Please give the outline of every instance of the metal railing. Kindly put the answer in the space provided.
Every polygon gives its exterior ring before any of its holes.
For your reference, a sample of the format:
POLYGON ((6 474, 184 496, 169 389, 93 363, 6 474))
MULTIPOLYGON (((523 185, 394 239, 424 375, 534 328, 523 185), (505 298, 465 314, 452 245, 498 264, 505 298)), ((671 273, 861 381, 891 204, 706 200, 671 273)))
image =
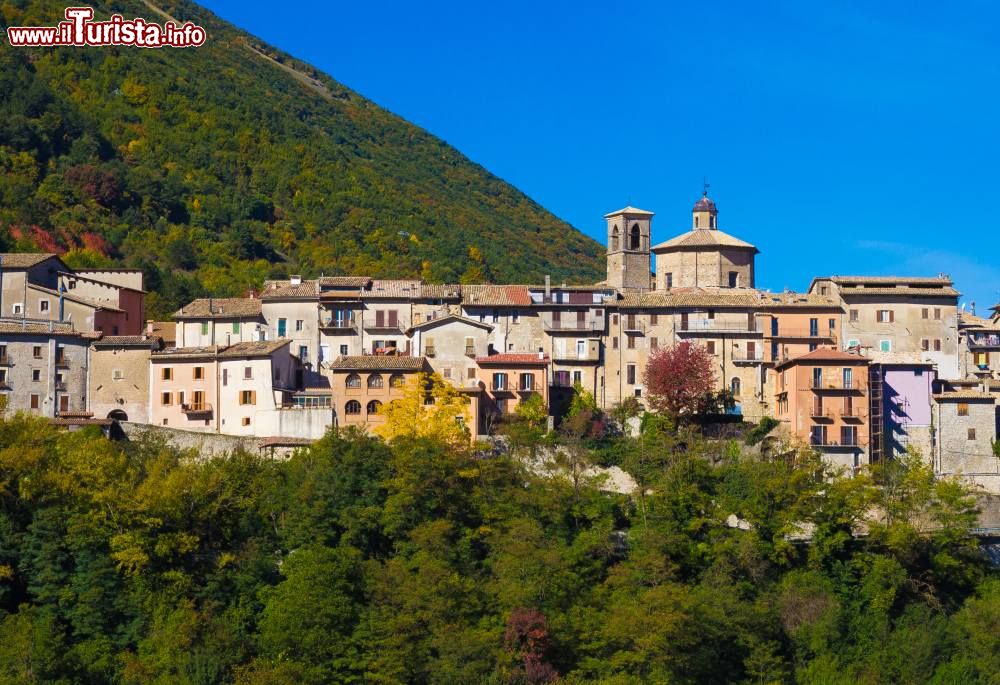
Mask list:
POLYGON ((552 332, 599 332, 603 330, 604 326, 604 317, 599 318, 588 315, 582 320, 577 317, 575 312, 567 311, 568 316, 554 317, 551 312, 543 313, 541 317, 543 329, 552 332))
POLYGON ((761 327, 755 323, 752 325, 748 322, 744 322, 716 319, 706 319, 690 320, 682 321, 678 324, 677 330, 681 333, 700 333, 704 332, 733 333, 762 333, 761 327))
POLYGON ((833 380, 827 379, 810 379, 809 386, 811 390, 832 390, 865 391, 865 386, 861 381, 855 380, 847 382, 840 379, 833 380))
POLYGON ((183 403, 181 406, 181 411, 186 414, 195 414, 212 413, 212 405, 208 403, 183 403))
POLYGON ((837 335, 836 331, 829 330, 825 332, 818 329, 814 329, 778 328, 780 329, 776 332, 769 328, 765 336, 772 338, 808 339, 837 340, 837 335))

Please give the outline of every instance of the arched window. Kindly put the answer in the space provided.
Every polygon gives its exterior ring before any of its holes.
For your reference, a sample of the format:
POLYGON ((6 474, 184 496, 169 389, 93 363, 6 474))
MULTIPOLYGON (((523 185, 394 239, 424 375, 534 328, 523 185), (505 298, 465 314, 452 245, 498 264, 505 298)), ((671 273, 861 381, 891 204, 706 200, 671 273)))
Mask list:
POLYGON ((699 228, 699 218, 700 217, 696 216, 694 218, 694 226, 695 228, 699 228))
POLYGON ((379 400, 373 400, 368 403, 366 408, 367 414, 371 415, 375 415, 378 411, 382 404, 379 400))
POLYGON ((384 384, 383 378, 381 374, 371 374, 368 378, 367 384, 369 388, 375 389, 382 388, 384 384))
POLYGON ((395 373, 390 376, 389 382, 390 388, 402 388, 405 384, 405 379, 403 375, 398 373, 395 373))
POLYGON ((361 405, 359 401, 355 400, 351 400, 346 403, 345 408, 345 415, 359 415, 361 412, 361 405))
POLYGON ((641 234, 640 229, 638 224, 633 224, 630 235, 630 249, 635 250, 641 249, 641 234))
POLYGON ((346 388, 361 388, 361 379, 359 375, 355 373, 353 373, 347 376, 346 383, 346 388))
POLYGON ((709 227, 714 229, 715 227, 715 217, 710 215, 709 220, 709 227))
POLYGON ((619 248, 619 229, 616 223, 613 227, 611 237, 611 250, 616 252, 619 248))
POLYGON ((741 381, 738 377, 734 377, 731 381, 731 394, 735 397, 739 397, 741 393, 741 381))

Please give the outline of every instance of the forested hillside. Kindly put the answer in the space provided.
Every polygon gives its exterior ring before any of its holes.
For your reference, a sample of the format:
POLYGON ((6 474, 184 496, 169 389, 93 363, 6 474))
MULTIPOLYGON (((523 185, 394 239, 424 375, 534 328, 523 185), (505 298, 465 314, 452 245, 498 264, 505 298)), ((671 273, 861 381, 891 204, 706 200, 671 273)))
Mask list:
MULTIPOLYGON (((234 295, 270 276, 350 272, 375 276, 422 277, 428 281, 540 281, 546 273, 557 279, 591 282, 603 276, 600 246, 437 138, 374 105, 323 74, 266 45, 188 2, 167 2, 156 6, 179 20, 191 20, 207 28, 210 40, 200 48, 146 50, 135 48, 9 48, 4 34, 0 51, 0 249, 67 251, 70 263, 127 265, 147 270, 152 313, 161 313, 199 294, 234 295)), ((53 25, 61 18, 66 2, 13 0, 0 4, 0 25, 53 25)), ((165 18, 143 2, 125 1, 95 3, 96 19, 107 19, 112 11, 162 22, 165 18)))
POLYGON ((932 683, 958 685, 994 683, 1000 670, 1000 583, 970 534, 973 501, 959 485, 935 478, 919 460, 902 460, 850 478, 836 478, 810 453, 763 459, 735 441, 708 442, 691 431, 648 420, 642 438, 594 437, 593 416, 581 410, 552 438, 526 426, 510 433, 518 452, 485 456, 438 439, 398 434, 390 443, 353 433, 333 434, 284 462, 243 454, 204 460, 154 442, 110 443, 97 432, 59 433, 42 420, 19 417, 0 420, 0 683, 65 683, 299 685, 338 683, 526 684, 751 683, 932 683), (607 494, 583 468, 595 461, 620 464, 642 484, 635 496, 607 494), (524 457, 556 443, 565 451, 545 470, 524 468, 524 457))

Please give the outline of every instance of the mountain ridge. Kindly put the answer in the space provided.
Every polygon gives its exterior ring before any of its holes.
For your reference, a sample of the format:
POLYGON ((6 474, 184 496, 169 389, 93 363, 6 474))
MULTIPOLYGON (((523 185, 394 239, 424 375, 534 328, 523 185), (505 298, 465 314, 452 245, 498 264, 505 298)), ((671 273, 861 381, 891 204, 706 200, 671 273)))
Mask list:
MULTIPOLYGON (((143 50, 132 48, 17 48, 0 53, 0 109, 0 240, 4 249, 55 249, 76 265, 111 263, 150 270, 151 311, 164 312, 200 294, 232 295, 289 273, 363 273, 378 277, 418 277, 431 282, 540 282, 544 277, 588 283, 603 277, 602 247, 439 138, 357 94, 328 75, 220 19, 210 11, 188 2, 152 3, 130 0, 96 5, 98 19, 116 13, 162 21, 168 16, 202 25, 210 37, 202 48, 143 50)), ((8 25, 55 25, 64 5, 43 0, 0 8, 0 21, 8 25)))

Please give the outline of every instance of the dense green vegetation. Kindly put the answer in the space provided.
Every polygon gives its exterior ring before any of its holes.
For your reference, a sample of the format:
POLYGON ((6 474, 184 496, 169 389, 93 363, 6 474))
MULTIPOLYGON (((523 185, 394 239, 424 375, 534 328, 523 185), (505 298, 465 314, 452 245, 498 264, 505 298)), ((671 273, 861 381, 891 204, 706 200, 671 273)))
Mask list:
MULTIPOLYGON (((151 312, 158 315, 199 294, 236 295, 272 276, 346 272, 387 277, 422 277, 429 282, 540 282, 544 276, 590 283, 604 275, 599 245, 433 136, 372 104, 315 69, 261 43, 192 3, 177 1, 157 5, 180 20, 191 20, 208 28, 209 42, 197 49, 80 48, 0 49, 0 249, 68 251, 73 264, 114 262, 147 270, 151 312)), ((10 25, 55 25, 67 4, 53 0, 8 0, 0 4, 0 29, 10 25)), ((112 11, 164 21, 141 1, 96 2, 96 19, 107 19, 112 11)))
POLYGON ((391 443, 355 434, 332 435, 284 462, 243 454, 200 461, 155 442, 113 443, 92 432, 60 433, 40 421, 13 416, 0 424, 0 683, 519 683, 560 681, 567 683, 989 683, 1000 673, 1000 583, 967 531, 974 516, 967 492, 910 459, 853 479, 833 478, 808 454, 769 459, 731 442, 713 442, 649 419, 642 438, 602 437, 619 443, 621 462, 642 485, 640 497, 606 494, 580 466, 592 460, 593 415, 583 406, 556 437, 542 437, 527 417, 516 442, 522 455, 551 443, 563 446, 557 466, 527 471, 521 458, 482 455, 422 438, 398 438, 391 443), (862 536, 853 535, 874 510, 881 513, 862 536), (750 525, 725 525, 731 514, 750 525), (795 538, 809 528, 811 541, 795 538))

